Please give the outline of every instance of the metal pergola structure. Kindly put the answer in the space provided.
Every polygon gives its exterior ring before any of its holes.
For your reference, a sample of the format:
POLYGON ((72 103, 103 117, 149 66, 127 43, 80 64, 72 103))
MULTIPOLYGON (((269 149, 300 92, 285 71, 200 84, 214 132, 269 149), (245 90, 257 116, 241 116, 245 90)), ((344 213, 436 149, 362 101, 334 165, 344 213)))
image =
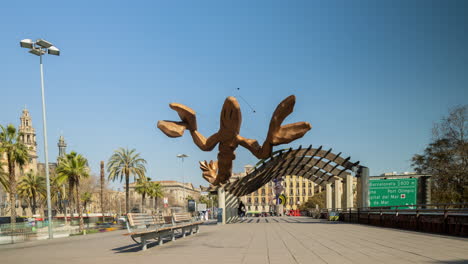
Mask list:
POLYGON ((322 146, 314 149, 311 144, 308 148, 302 148, 301 146, 297 149, 287 149, 274 152, 269 158, 264 160, 249 173, 245 176, 230 182, 224 185, 224 190, 229 193, 238 197, 247 195, 257 190, 267 183, 282 176, 291 175, 301 176, 310 180, 319 185, 323 186, 337 177, 344 179, 350 172, 358 170, 359 161, 355 162, 350 162, 350 157, 344 158, 340 156, 341 152, 337 154, 332 153, 332 149, 324 150, 322 146))

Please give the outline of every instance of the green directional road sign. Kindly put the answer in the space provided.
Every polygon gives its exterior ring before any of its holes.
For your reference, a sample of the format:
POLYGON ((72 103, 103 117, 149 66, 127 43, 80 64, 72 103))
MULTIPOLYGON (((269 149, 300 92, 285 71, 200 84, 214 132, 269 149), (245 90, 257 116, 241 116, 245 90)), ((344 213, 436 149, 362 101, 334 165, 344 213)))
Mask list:
POLYGON ((390 206, 397 206, 412 205, 416 204, 417 200, 417 179, 413 178, 406 178, 404 179, 379 179, 369 180, 369 189, 370 205, 371 207, 390 206))

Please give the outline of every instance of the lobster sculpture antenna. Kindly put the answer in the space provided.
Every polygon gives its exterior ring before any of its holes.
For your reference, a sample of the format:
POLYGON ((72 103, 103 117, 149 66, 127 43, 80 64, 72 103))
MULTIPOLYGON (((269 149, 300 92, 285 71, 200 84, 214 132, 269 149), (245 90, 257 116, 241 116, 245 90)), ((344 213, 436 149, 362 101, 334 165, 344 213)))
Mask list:
POLYGON ((190 108, 184 105, 176 103, 169 104, 170 108, 176 111, 182 121, 172 121, 162 120, 158 121, 157 127, 165 134, 170 137, 179 137, 183 135, 185 130, 189 130, 195 144, 203 151, 212 151, 216 145, 219 144, 218 161, 200 162, 200 167, 203 172, 203 178, 211 184, 218 186, 227 183, 232 173, 232 163, 235 158, 235 149, 240 145, 247 149, 255 156, 261 160, 270 156, 272 152, 273 146, 289 143, 303 136, 311 129, 311 125, 307 122, 299 122, 285 125, 281 125, 285 118, 293 112, 295 101, 295 96, 291 95, 282 101, 277 107, 273 114, 270 122, 269 129, 265 142, 260 146, 257 140, 245 138, 239 135, 242 120, 240 108, 239 104, 235 97, 227 97, 222 107, 220 119, 220 127, 218 131, 206 139, 197 129, 196 112, 190 108))

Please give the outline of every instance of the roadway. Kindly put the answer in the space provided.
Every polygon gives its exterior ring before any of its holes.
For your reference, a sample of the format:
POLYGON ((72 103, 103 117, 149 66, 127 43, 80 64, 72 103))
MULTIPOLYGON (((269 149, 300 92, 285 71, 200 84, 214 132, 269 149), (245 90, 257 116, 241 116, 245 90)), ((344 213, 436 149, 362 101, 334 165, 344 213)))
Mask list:
POLYGON ((126 231, 118 231, 57 239, 0 246, 0 263, 4 264, 79 263, 117 264, 122 263, 168 263, 172 264, 185 263, 221 264, 230 263, 366 263, 468 263, 468 238, 453 237, 354 224, 322 221, 304 217, 268 217, 266 218, 251 218, 241 223, 220 226, 216 225, 203 225, 199 234, 180 239, 174 242, 167 242, 160 246, 150 244, 148 250, 142 251, 129 237, 121 235, 126 231))

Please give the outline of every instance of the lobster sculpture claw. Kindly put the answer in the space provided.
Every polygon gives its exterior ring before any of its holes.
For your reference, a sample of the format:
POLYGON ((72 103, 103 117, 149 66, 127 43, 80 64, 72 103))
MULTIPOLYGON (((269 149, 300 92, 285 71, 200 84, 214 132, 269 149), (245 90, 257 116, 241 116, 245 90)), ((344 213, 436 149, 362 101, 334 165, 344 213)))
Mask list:
POLYGON ((157 127, 165 134, 170 137, 179 137, 183 135, 185 130, 189 130, 195 144, 203 151, 209 151, 213 150, 215 146, 219 144, 218 161, 200 162, 200 167, 203 172, 203 178, 213 185, 218 186, 224 184, 229 181, 232 173, 232 163, 235 158, 235 149, 240 145, 247 149, 260 160, 270 156, 274 146, 289 143, 303 136, 311 129, 311 125, 307 122, 300 122, 284 125, 282 123, 286 117, 292 113, 295 103, 295 96, 291 95, 285 99, 278 105, 273 114, 270 123, 269 128, 265 142, 260 146, 256 140, 245 138, 239 135, 242 120, 240 108, 238 101, 233 97, 226 98, 221 113, 219 130, 211 136, 207 138, 197 131, 197 124, 195 111, 184 105, 176 103, 170 103, 170 108, 176 111, 182 121, 158 121, 157 127))

